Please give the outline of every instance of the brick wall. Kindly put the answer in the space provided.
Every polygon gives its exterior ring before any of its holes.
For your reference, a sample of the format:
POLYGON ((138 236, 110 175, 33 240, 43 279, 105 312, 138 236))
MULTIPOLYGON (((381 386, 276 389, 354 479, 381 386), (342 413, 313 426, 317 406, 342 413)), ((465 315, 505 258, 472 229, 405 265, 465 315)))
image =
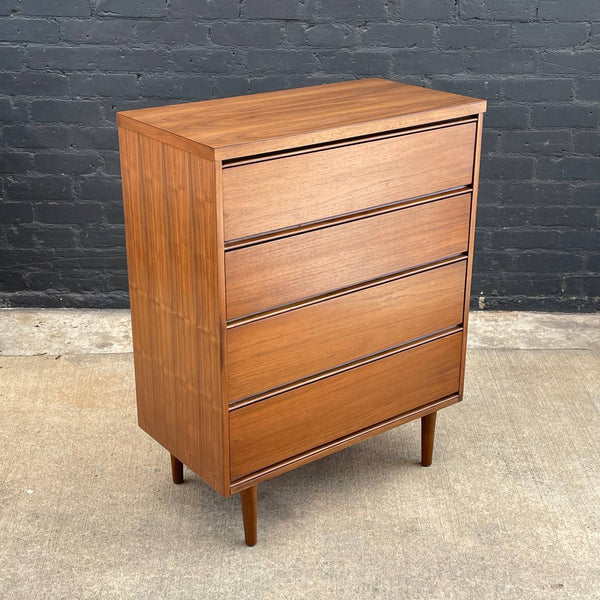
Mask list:
POLYGON ((475 305, 502 309, 589 310, 598 305, 598 218, 600 171, 598 126, 600 110, 600 1, 591 0, 0 0, 0 195, 0 306, 77 306, 118 307, 128 305, 115 110, 248 93, 371 76, 379 76, 488 99, 473 293, 475 305))

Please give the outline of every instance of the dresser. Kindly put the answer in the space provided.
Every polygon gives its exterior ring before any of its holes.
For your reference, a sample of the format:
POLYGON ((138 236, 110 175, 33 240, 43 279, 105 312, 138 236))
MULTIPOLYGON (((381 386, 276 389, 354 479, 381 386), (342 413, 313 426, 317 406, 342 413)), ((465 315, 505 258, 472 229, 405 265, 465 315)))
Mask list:
POLYGON ((223 496, 240 493, 246 544, 255 545, 257 537, 257 485, 262 482, 416 418, 421 418, 422 465, 431 465, 437 412, 462 398, 482 123, 486 101, 380 79, 367 79, 283 91, 122 112, 118 115, 139 426, 170 452, 173 482, 183 483, 183 464, 223 496))

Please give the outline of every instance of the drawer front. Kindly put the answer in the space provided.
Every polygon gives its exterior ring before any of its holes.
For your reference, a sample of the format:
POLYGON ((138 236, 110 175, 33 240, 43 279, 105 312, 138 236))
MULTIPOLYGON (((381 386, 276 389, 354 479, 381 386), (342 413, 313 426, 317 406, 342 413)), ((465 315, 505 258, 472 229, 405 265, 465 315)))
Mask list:
POLYGON ((235 479, 362 429, 457 392, 459 384, 460 356, 463 334, 457 333, 414 348, 233 411, 230 415, 231 477, 235 479))
POLYGON ((226 241, 298 225, 393 202, 470 184, 472 180, 476 126, 474 122, 335 148, 226 168, 223 172, 224 231, 226 241))
POLYGON ((359 358, 462 323, 466 264, 465 260, 361 290, 227 330, 227 358, 228 396, 231 401, 253 395, 311 375, 359 358))
POLYGON ((290 237, 231 251, 226 254, 227 315, 228 319, 259 312, 281 305, 352 285, 459 254, 467 250, 471 199, 470 193, 456 196, 290 237))

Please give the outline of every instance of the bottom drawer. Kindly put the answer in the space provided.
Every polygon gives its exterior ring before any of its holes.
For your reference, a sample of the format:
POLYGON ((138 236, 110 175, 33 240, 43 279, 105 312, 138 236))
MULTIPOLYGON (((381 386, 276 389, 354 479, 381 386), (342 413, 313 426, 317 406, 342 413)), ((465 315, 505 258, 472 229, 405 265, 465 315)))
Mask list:
POLYGON ((232 411, 230 415, 230 436, 231 476, 233 480, 372 425, 457 392, 459 387, 459 377, 462 334, 460 332, 390 356, 259 402, 232 411))

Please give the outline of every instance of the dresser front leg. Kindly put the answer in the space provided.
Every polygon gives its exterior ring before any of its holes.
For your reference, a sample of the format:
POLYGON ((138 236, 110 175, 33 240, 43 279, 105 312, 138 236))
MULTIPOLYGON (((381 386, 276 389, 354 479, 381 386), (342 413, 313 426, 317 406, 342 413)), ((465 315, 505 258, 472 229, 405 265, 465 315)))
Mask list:
POLYGON ((421 418, 421 464, 427 467, 432 464, 435 429, 436 418, 437 412, 434 412, 421 418))
POLYGON ((172 475, 173 483, 178 484, 182 484, 184 480, 183 475, 183 463, 176 458, 176 457, 171 454, 171 459, 172 475))
POLYGON ((240 492, 241 503, 246 544, 249 546, 254 546, 257 541, 257 486, 253 486, 240 492))

